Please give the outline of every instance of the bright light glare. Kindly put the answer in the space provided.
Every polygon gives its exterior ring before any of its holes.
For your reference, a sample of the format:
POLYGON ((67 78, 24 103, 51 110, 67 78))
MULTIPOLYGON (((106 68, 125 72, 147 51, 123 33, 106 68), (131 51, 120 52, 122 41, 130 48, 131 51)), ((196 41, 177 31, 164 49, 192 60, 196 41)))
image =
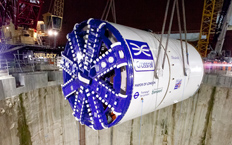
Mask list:
POLYGON ((57 36, 59 34, 57 33, 59 32, 55 31, 53 32, 54 36, 57 36))
POLYGON ((6 27, 6 29, 9 29, 9 27, 6 27))
POLYGON ((53 31, 51 30, 49 30, 48 33, 49 36, 52 36, 53 35, 53 31))
POLYGON ((53 30, 49 30, 48 33, 49 36, 57 36, 58 34, 58 32, 53 30))
POLYGON ((34 33, 33 37, 34 35, 34 38, 37 38, 37 33, 34 33))

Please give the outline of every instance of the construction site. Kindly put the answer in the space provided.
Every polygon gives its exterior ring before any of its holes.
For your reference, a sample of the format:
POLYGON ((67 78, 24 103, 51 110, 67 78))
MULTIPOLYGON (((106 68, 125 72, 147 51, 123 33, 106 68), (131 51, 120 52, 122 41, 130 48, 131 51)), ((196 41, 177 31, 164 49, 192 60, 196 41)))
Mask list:
POLYGON ((33 0, 0 0, 0 145, 131 145, 232 145, 232 55, 232 0, 198 0, 194 2, 185 0, 161 0, 137 1, 103 0, 99 1, 33 0))

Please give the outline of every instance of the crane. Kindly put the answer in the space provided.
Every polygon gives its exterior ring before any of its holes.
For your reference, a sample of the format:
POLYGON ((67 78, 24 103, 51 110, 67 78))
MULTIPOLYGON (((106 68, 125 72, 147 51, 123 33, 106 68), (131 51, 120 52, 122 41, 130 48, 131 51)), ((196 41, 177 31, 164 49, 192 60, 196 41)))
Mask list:
POLYGON ((36 41, 35 35, 37 34, 36 32, 37 24, 41 11, 43 4, 43 0, 0 0, 0 48, 0 52, 2 52, 6 51, 9 47, 14 47, 12 46, 17 45, 28 44, 33 45, 37 42, 36 41))
POLYGON ((229 23, 232 11, 231 0, 204 0, 204 6, 203 10, 201 26, 198 44, 197 49, 201 55, 202 57, 206 57, 208 55, 209 58, 214 58, 217 56, 221 57, 222 53, 221 54, 223 44, 224 42, 226 31, 228 27, 228 23, 229 23), (208 54, 207 50, 209 47, 213 50, 208 54))
POLYGON ((58 38, 56 38, 59 32, 61 31, 62 27, 63 16, 64 6, 64 0, 55 0, 54 3, 51 1, 49 11, 43 15, 43 17, 46 28, 48 35, 53 37, 54 41, 54 48, 56 48, 56 39, 58 38), (53 4, 53 8, 52 6, 53 4))
POLYGON ((215 30, 216 25, 216 21, 219 10, 220 11, 222 4, 223 1, 221 0, 204 0, 204 4, 202 16, 201 26, 200 30, 199 39, 197 47, 198 52, 200 53, 202 57, 206 57, 207 55, 207 51, 210 39, 210 35, 212 32, 212 30, 215 30))
POLYGON ((222 49, 225 37, 225 36, 228 26, 229 23, 232 15, 231 12, 232 14, 232 7, 231 0, 225 0, 223 6, 222 10, 220 14, 219 20, 217 24, 217 28, 214 36, 214 40, 217 42, 215 47, 215 51, 220 57, 222 49))
MULTIPOLYGON (((30 63, 39 58, 37 52, 45 54, 41 58, 55 58, 63 49, 58 49, 54 50, 49 44, 48 33, 45 28, 45 24, 43 21, 39 21, 39 17, 41 16, 41 10, 43 6, 44 0, 0 0, 0 54, 1 58, 6 59, 10 61, 15 60, 20 68, 21 68, 20 64, 18 60, 26 60, 30 63), (46 57, 48 56, 55 56, 53 57, 46 57), (55 55, 49 55, 51 54, 57 54, 55 55), (30 62, 28 61, 33 60, 30 62)), ((64 0, 55 0, 53 11, 54 11, 52 17, 50 17, 51 22, 53 27, 60 31, 61 30, 63 13, 63 4, 64 0)))
POLYGON ((0 15, 1 13, 0 21, 0 25, 1 27, 10 23, 11 20, 14 25, 15 25, 16 29, 19 27, 36 28, 38 19, 40 15, 42 6, 43 4, 43 0, 0 0, 0 15))
POLYGON ((54 0, 54 3, 51 1, 50 7, 48 12, 44 14, 43 13, 43 17, 45 24, 46 28, 49 32, 52 35, 56 35, 56 33, 61 31, 62 27, 63 16, 64 6, 64 0, 54 0))

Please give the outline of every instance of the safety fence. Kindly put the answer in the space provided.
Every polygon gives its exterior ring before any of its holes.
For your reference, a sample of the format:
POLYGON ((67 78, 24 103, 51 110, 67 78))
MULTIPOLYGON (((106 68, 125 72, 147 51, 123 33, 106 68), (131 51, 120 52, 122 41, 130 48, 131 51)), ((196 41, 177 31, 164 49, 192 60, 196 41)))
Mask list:
POLYGON ((8 63, 7 60, 1 60, 0 58, 0 77, 3 76, 9 75, 8 67, 8 63))
POLYGON ((48 58, 38 59, 33 58, 21 59, 0 59, 0 76, 4 76, 15 73, 33 72, 36 71, 48 71, 59 70, 60 68, 59 66, 61 58, 59 57, 55 58, 48 58))

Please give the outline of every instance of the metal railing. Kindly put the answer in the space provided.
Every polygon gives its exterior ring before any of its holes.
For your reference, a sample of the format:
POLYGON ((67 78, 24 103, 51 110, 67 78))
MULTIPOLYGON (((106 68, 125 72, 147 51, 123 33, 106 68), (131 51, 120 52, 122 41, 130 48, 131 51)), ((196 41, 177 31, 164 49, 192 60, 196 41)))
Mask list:
POLYGON ((36 71, 44 71, 48 70, 51 71, 56 70, 60 70, 60 66, 59 66, 61 58, 59 57, 55 58, 46 58, 40 59, 36 58, 18 59, 0 59, 0 76, 4 76, 15 73, 33 72, 36 71))
POLYGON ((0 59, 0 78, 1 76, 5 76, 9 75, 8 64, 7 60, 5 59, 0 59))

